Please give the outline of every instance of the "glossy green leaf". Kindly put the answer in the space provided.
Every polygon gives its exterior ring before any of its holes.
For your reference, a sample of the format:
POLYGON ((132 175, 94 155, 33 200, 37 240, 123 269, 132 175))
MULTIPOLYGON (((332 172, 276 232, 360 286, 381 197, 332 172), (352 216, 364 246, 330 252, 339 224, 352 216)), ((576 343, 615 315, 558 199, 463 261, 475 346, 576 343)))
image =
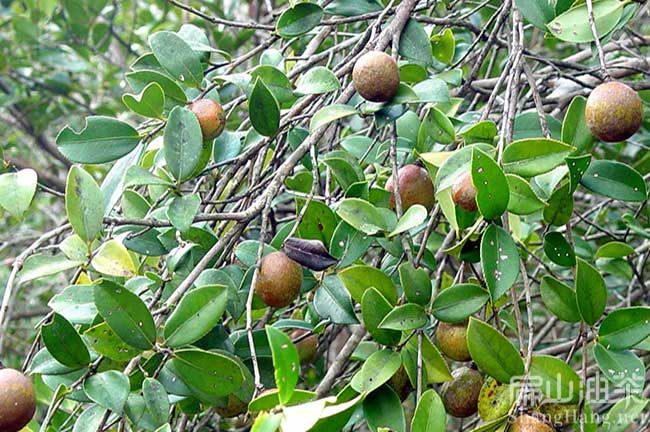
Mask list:
POLYGON ((276 26, 276 32, 281 36, 285 38, 292 38, 309 32, 319 24, 323 15, 323 9, 318 5, 314 3, 305 2, 303 3, 298 3, 284 11, 278 20, 276 26))
POLYGON ((576 297, 576 293, 569 286, 554 278, 548 275, 543 277, 540 285, 540 289, 543 302, 550 311, 561 320, 572 323, 580 321, 580 315, 577 304, 576 297))
POLYGON ((191 178, 200 160, 203 144, 202 134, 198 120, 195 114, 183 107, 178 106, 173 108, 169 115, 167 123, 165 127, 163 139, 163 152, 167 166, 172 175, 179 181, 184 181, 191 178))
POLYGON ((586 122, 585 114, 586 102, 586 98, 582 96, 576 96, 572 101, 565 115, 562 127, 562 141, 578 149, 578 152, 590 151, 595 140, 586 122))
POLYGON ((544 238, 544 251, 547 257, 556 264, 565 267, 573 267, 576 263, 575 253, 571 245, 560 232, 548 232, 544 238))
POLYGON ((408 208, 408 210, 402 215, 394 229, 388 236, 391 237, 410 230, 419 226, 425 222, 428 215, 426 208, 421 205, 417 204, 408 208))
POLYGON ((431 280, 425 270, 421 268, 415 269, 410 263, 406 262, 399 266, 399 276, 402 289, 404 292, 408 301, 414 303, 419 304, 423 306, 427 306, 431 300, 432 290, 431 280))
POLYGON ((340 203, 337 209, 338 216, 354 228, 366 234, 371 235, 387 230, 386 222, 379 210, 373 205, 367 201, 356 198, 347 198, 340 203))
POLYGON ((164 109, 165 99, 164 93, 162 88, 157 82, 152 82, 145 87, 139 94, 135 95, 126 93, 122 98, 123 103, 132 111, 145 117, 154 118, 160 118, 164 109))
POLYGON ((52 297, 48 303, 48 306, 67 320, 74 324, 90 324, 97 314, 97 310, 94 304, 93 292, 94 286, 80 284, 78 285, 71 285, 52 297))
POLYGON ((130 388, 129 380, 127 376, 121 372, 113 370, 105 371, 91 376, 85 380, 83 385, 84 391, 89 398, 102 407, 115 413, 120 414, 124 408, 129 394, 130 388))
POLYGON ((167 216, 174 227, 179 231, 184 234, 188 232, 200 207, 201 199, 198 194, 192 194, 188 195, 178 196, 173 198, 166 212, 167 216))
POLYGON ((154 54, 159 63, 177 80, 189 86, 196 87, 200 86, 203 76, 203 72, 199 56, 182 38, 175 33, 167 31, 160 31, 152 35, 149 39, 149 43, 154 54))
POLYGON ((578 258, 577 261, 576 284, 576 291, 578 307, 583 320, 590 325, 594 325, 601 317, 605 309, 607 301, 607 288, 603 279, 597 269, 587 262, 578 258))
POLYGON ((544 31, 546 30, 546 24, 555 18, 555 1, 549 0, 538 0, 534 1, 520 0, 515 0, 516 8, 522 13, 523 17, 535 26, 544 31))
POLYGON ((441 398, 435 390, 429 389, 422 394, 414 413, 411 425, 411 432, 445 432, 446 423, 447 417, 443 402, 441 398))
POLYGON ((309 130, 312 132, 319 128, 337 120, 357 114, 356 110, 353 106, 341 104, 333 104, 322 108, 313 115, 310 121, 309 130))
POLYGON ((388 430, 398 432, 406 432, 406 423, 403 410, 399 396, 395 392, 390 386, 385 386, 369 394, 363 401, 363 409, 364 417, 372 430, 378 430, 378 428, 387 428, 381 430, 388 430))
POLYGON ((266 325, 266 332, 271 350, 272 354, 276 385, 279 390, 279 401, 284 404, 290 401, 299 377, 300 371, 300 361, 297 350, 288 335, 281 331, 271 326, 266 325))
POLYGON ((584 174, 587 170, 591 162, 591 156, 592 155, 588 154, 583 156, 569 157, 566 159, 566 163, 569 170, 570 190, 571 193, 575 192, 584 174))
POLYGON ((486 303, 491 295, 478 285, 469 283, 463 283, 454 285, 445 289, 440 292, 433 302, 431 309, 433 316, 442 322, 459 323, 466 321, 472 315, 480 310, 486 303))
POLYGON ((424 326, 428 323, 428 318, 422 306, 412 303, 408 303, 403 305, 398 306, 385 316, 379 325, 379 328, 383 329, 398 330, 402 331, 418 329, 424 326))
POLYGON ((573 403, 577 403, 580 399, 581 379, 575 371, 561 359, 551 356, 538 355, 533 356, 529 372, 532 382, 540 383, 539 390, 547 397, 552 400, 573 403))
POLYGON ((605 244, 599 247, 594 257, 595 259, 602 258, 622 258, 631 255, 635 253, 635 249, 627 243, 617 241, 613 241, 605 244))
MULTIPOLYGON (((576 43, 585 43, 594 41, 589 21, 586 4, 582 3, 568 10, 551 21, 547 26, 553 35, 559 39, 564 41, 576 43)), ((595 21, 598 34, 601 37, 607 34, 615 27, 622 15, 624 3, 618 0, 595 0, 593 4, 595 21)))
POLYGON ((450 144, 456 140, 455 130, 451 121, 443 112, 433 106, 423 120, 420 126, 418 134, 418 145, 422 148, 430 148, 434 143, 445 144, 450 144))
POLYGON ((491 224, 485 231, 481 240, 480 251, 484 277, 493 303, 509 290, 516 280, 519 274, 520 260, 517 247, 509 233, 497 225, 491 224))
POLYGON ((365 292, 361 301, 361 314, 363 323, 365 328, 372 336, 375 341, 384 345, 393 346, 399 343, 401 336, 401 332, 396 330, 380 329, 379 326, 385 317, 394 309, 390 302, 376 289, 370 286, 365 292))
POLYGON ((40 254, 35 254, 26 259, 24 264, 18 275, 18 279, 22 284, 30 281, 57 274, 63 271, 77 267, 82 264, 82 262, 69 260, 61 255, 55 255, 55 256, 40 254))
POLYGON ((608 315, 601 323, 598 334, 601 343, 606 347, 614 350, 629 349, 650 336, 650 308, 646 307, 629 307, 615 310, 608 315))
POLYGON ((566 225, 569 221, 573 212, 574 204, 572 195, 570 194, 569 183, 568 183, 555 190, 548 201, 548 205, 544 208, 543 215, 544 221, 551 225, 558 226, 566 225))
POLYGON ((316 291, 313 301, 313 305, 316 313, 324 319, 328 319, 332 322, 338 324, 357 324, 358 321, 354 312, 354 308, 349 294, 339 279, 335 274, 326 276, 321 285, 316 291))
POLYGON ((593 160, 582 178, 580 182, 584 187, 595 193, 608 197, 624 201, 629 201, 636 202, 645 200, 647 196, 647 191, 645 183, 642 176, 634 169, 627 165, 620 162, 605 160, 593 160))
POLYGON ((355 301, 360 302, 364 294, 371 286, 378 290, 391 304, 396 304, 398 296, 396 287, 391 278, 379 269, 365 265, 356 265, 347 268, 338 273, 340 279, 355 301))
POLYGON ((433 56, 438 61, 446 64, 450 64, 454 58, 455 50, 455 41, 452 29, 448 28, 441 32, 431 37, 430 39, 433 56))
POLYGON ((524 373, 524 363, 517 349, 505 336, 489 325, 474 318, 470 318, 467 335, 468 346, 472 359, 481 370, 498 381, 504 383, 508 383, 514 377, 521 377, 524 373))
POLYGON ((150 83, 155 82, 162 88, 166 98, 166 101, 170 101, 174 103, 183 103, 187 101, 187 96, 181 87, 167 75, 155 70, 149 70, 145 69, 125 74, 125 78, 134 91, 138 92, 142 92, 150 83))
POLYGON ((618 401, 609 411, 606 418, 602 424, 602 432, 625 432, 633 422, 641 416, 648 404, 649 400, 635 395, 630 395, 618 401))
POLYGON ((521 177, 513 174, 507 174, 506 176, 508 183, 510 194, 508 205, 508 211, 515 214, 522 215, 527 215, 543 209, 545 207, 545 203, 537 196, 528 182, 521 177))
POLYGON ((41 329, 41 337, 49 353, 61 364, 74 368, 86 366, 90 361, 90 355, 86 347, 81 338, 73 326, 62 316, 58 314, 54 314, 51 322, 45 325, 41 329))
POLYGON ((576 149, 557 140, 538 138, 534 138, 515 141, 506 147, 503 153, 503 167, 506 172, 515 174, 525 177, 531 177, 548 172, 564 162, 564 159, 576 149))
POLYGON ((509 201, 509 188, 507 180, 502 170, 490 156, 475 146, 472 153, 471 166, 471 174, 473 182, 477 190, 477 194, 476 199, 479 211, 488 220, 492 220, 496 219, 504 213, 507 209, 509 201))
POLYGON ((262 80, 258 78, 255 82, 249 98, 249 114, 251 123, 254 129, 262 135, 267 136, 273 136, 278 130, 280 123, 280 108, 277 100, 273 94, 262 80))
POLYGON ((646 369, 642 360, 630 351, 615 351, 609 350, 599 343, 594 345, 593 350, 594 357, 600 369, 610 382, 617 386, 625 387, 627 392, 640 393, 643 389, 645 385, 645 377, 646 369))
POLYGON ((78 166, 73 166, 69 171, 66 184, 65 199, 66 214, 75 233, 88 243, 92 242, 97 236, 102 228, 104 209, 104 199, 99 187, 91 175, 82 168, 78 166))
POLYGON ((430 41, 428 36, 421 24, 414 19, 409 19, 401 34, 399 42, 399 54, 404 57, 415 62, 428 65, 433 63, 433 58, 430 41))
POLYGON ((352 379, 351 384, 352 388, 360 393, 369 393, 377 389, 386 382, 397 372, 401 365, 401 361, 400 354, 391 350, 383 349, 372 354, 363 364, 361 368, 352 379))
POLYGON ((127 362, 137 355, 139 351, 121 340, 113 331, 105 321, 90 328, 84 332, 84 338, 94 351, 110 359, 118 361, 127 362))
POLYGON ((332 71, 325 67, 321 66, 317 66, 306 71, 299 79, 296 89, 296 93, 304 95, 313 94, 323 94, 339 90, 341 88, 341 84, 332 71))

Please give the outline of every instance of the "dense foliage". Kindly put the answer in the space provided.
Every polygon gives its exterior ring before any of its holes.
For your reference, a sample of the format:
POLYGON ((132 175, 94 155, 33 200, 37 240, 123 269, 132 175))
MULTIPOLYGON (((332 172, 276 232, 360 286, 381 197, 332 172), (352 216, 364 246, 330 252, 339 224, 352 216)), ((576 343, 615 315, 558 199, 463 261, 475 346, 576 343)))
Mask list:
POLYGON ((650 393, 646 373, 650 336, 649 278, 650 230, 647 182, 650 172, 648 105, 650 101, 649 4, 630 0, 253 0, 62 0, 0 0, 0 143, 5 164, 0 179, 0 248, 5 265, 0 271, 0 430, 64 431, 407 431, 607 431, 648 430, 650 393))

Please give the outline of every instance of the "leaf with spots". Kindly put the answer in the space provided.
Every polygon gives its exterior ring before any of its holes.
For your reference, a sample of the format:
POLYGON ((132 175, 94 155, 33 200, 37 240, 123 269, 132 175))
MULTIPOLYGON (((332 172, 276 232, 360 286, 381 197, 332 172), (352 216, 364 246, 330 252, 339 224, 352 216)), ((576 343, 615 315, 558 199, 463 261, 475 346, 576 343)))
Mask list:
POLYGON ((476 147, 472 151, 471 169, 472 181, 477 190, 476 200, 480 213, 488 220, 492 220, 496 219, 504 213, 508 207, 510 192, 507 180, 502 170, 494 160, 486 153, 476 147))
POLYGON ((384 329, 400 330, 401 331, 417 329, 425 326, 428 322, 427 315, 422 306, 412 303, 408 303, 394 308, 391 312, 386 315, 379 325, 379 328, 384 329))
POLYGON ((293 393, 299 377, 300 371, 300 362, 298 352, 288 335, 281 331, 273 327, 266 325, 266 332, 271 350, 275 375, 276 384, 279 390, 279 399, 282 405, 289 402, 293 393))
POLYGON ((480 255, 485 281, 488 287, 492 301, 494 302, 507 292, 516 280, 519 274, 519 256, 517 246, 509 233, 497 225, 491 224, 484 233, 481 241, 480 250, 480 255))
POLYGON ((195 114, 183 107, 177 106, 170 112, 163 136, 163 151, 167 167, 176 180, 181 181, 187 180, 191 178, 199 162, 203 148, 202 134, 199 122, 195 114))
POLYGON ((570 189, 571 193, 575 192, 583 176, 587 170, 591 162, 591 154, 588 155, 569 157, 566 158, 566 163, 569 170, 570 189))

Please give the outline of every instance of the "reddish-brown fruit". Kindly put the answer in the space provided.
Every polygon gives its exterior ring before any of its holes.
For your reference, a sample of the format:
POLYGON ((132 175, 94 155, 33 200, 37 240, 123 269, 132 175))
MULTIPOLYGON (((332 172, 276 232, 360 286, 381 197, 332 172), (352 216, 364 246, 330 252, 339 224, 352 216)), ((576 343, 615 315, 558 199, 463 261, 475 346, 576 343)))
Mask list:
POLYGON ((463 362, 471 360, 471 357, 468 349, 467 340, 467 323, 455 324, 440 322, 436 331, 436 343, 440 350, 446 355, 453 360, 463 362))
POLYGON ((537 418, 530 415, 524 414, 517 417, 510 430, 512 432, 554 432, 553 428, 549 425, 543 421, 537 418))
POLYGON ((242 401, 237 397, 233 394, 228 395, 228 405, 215 407, 215 411, 222 417, 226 418, 230 418, 238 416, 246 412, 248 408, 247 404, 242 401))
POLYGON ((190 106, 190 110, 195 114, 199 122, 204 139, 207 140, 214 139, 222 133, 225 127, 225 113, 221 105, 216 101, 209 99, 197 99, 190 106))
POLYGON ((27 377, 17 370, 5 368, 0 370, 0 431, 5 432, 15 432, 19 431, 30 422, 34 415, 36 406, 36 402, 34 390, 31 382, 27 377))
MULTIPOLYGON (((427 171, 423 167, 411 164, 403 167, 398 170, 399 189, 401 199, 402 209, 404 211, 416 204, 422 205, 429 211, 433 208, 435 196, 434 195, 434 187, 427 171)), ((395 200, 393 176, 391 175, 388 179, 386 185, 386 189, 392 193, 389 204, 391 208, 395 208, 395 200)))
POLYGON ((303 277, 301 265, 290 259, 284 252, 274 252, 267 255, 262 259, 260 271, 255 286, 255 290, 262 300, 269 306, 277 308, 285 307, 292 303, 299 294, 303 277))
POLYGON ((586 103, 585 114, 587 124, 593 135, 605 142, 618 142, 626 140, 635 134, 641 127, 643 116, 643 107, 642 102, 636 91, 623 83, 614 81, 601 84, 592 91, 586 103))
POLYGON ((300 363, 304 365, 312 362, 316 356, 318 339, 317 339, 316 335, 311 334, 311 335, 303 338, 303 335, 310 333, 309 331, 302 329, 298 329, 291 332, 290 337, 296 347, 299 355, 300 363), (301 339, 297 343, 297 339, 301 339))
POLYGON ((478 371, 465 367, 453 371, 453 380, 445 383, 441 390, 442 399, 448 414, 458 418, 465 418, 473 415, 477 412, 479 395, 483 382, 483 377, 478 371))
POLYGON ((458 176, 452 186, 452 201, 463 209, 469 212, 477 211, 477 204, 476 199, 477 191, 473 183, 470 171, 466 171, 458 176))
POLYGON ((393 58, 384 52, 380 51, 370 51, 359 58, 355 64, 353 70, 353 80, 354 86, 358 93, 365 99, 372 102, 386 102, 393 98, 397 92, 400 82, 400 78, 397 64, 393 58))

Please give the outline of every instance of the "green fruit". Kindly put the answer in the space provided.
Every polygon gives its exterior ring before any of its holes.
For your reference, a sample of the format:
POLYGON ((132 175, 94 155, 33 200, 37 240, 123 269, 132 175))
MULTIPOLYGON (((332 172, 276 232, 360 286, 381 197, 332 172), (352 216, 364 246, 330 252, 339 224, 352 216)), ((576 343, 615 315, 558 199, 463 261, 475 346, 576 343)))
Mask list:
POLYGON ((454 203, 468 212, 472 212, 478 209, 476 200, 477 190, 472 181, 471 173, 467 171, 458 176, 452 186, 452 199, 454 203))
POLYGON ((352 76, 354 86, 358 93, 365 99, 372 102, 386 102, 393 98, 397 92, 400 82, 400 78, 397 63, 392 57, 385 53, 380 51, 370 51, 359 58, 354 66, 352 76))
MULTIPOLYGON (((429 211, 433 208, 434 202, 434 187, 427 171, 423 168, 419 166, 411 164, 403 167, 398 170, 399 191, 401 199, 402 209, 404 211, 416 204, 422 205, 429 211)), ((393 178, 392 175, 388 178, 386 185, 386 189, 392 193, 390 201, 390 207, 394 209, 395 203, 395 199, 393 178)))
POLYGON ((15 432, 19 431, 30 422, 34 415, 36 406, 36 400, 34 390, 31 382, 25 375, 18 371, 13 369, 4 368, 0 370, 0 431, 5 432, 15 432))
POLYGON ((453 379, 442 386, 441 393, 442 397, 447 413, 455 417, 464 418, 474 415, 477 411, 480 391, 483 384, 483 377, 478 371, 465 367, 456 370, 452 373, 453 379))
POLYGON ((409 395, 413 390, 413 386, 412 386, 406 370, 403 365, 398 369, 398 370, 391 378, 388 383, 390 386, 396 393, 399 397, 402 402, 407 399, 409 395))
POLYGON ((304 338, 302 336, 311 332, 303 329, 297 329, 290 334, 290 338, 294 343, 298 352, 301 365, 308 364, 312 362, 316 356, 318 339, 317 339, 316 335, 311 335, 304 338), (297 342, 294 341, 301 338, 303 338, 297 342))
POLYGON ((467 340, 467 323, 452 324, 440 322, 436 331, 436 344, 443 353, 453 360, 464 362, 471 360, 471 357, 468 349, 467 340))
POLYGON ((230 418, 238 416, 247 412, 248 405, 242 401, 237 397, 233 394, 230 394, 227 399, 228 399, 228 403, 224 406, 219 406, 215 407, 215 411, 222 417, 226 418, 230 418))
POLYGON ((210 140, 215 138, 221 134, 225 127, 225 123, 226 119, 224 110, 218 102, 210 99, 197 99, 190 105, 190 109, 196 116, 200 125, 204 140, 210 140))
POLYGON ((256 292, 266 305, 273 307, 278 308, 287 306, 293 302, 299 295, 303 277, 301 265, 290 259, 284 252, 274 252, 265 256, 262 260, 260 269, 255 286, 256 292))
POLYGON ((546 423, 542 420, 537 418, 530 415, 525 414, 519 416, 515 421, 510 429, 510 432, 554 432, 553 428, 546 423))
POLYGON ((636 91, 623 83, 614 81, 601 84, 592 91, 586 103, 585 114, 587 124, 593 135, 605 142, 618 142, 626 140, 635 134, 641 127, 643 116, 643 107, 642 102, 636 91))
POLYGON ((538 410, 540 414, 552 424, 559 427, 567 426, 575 423, 579 418, 579 404, 569 404, 549 403, 540 406, 538 410))
POLYGON ((505 416, 515 402, 517 397, 517 391, 516 387, 508 384, 502 384, 498 382, 492 377, 488 377, 482 387, 480 392, 478 404, 478 412, 480 417, 485 421, 491 421, 505 416))

